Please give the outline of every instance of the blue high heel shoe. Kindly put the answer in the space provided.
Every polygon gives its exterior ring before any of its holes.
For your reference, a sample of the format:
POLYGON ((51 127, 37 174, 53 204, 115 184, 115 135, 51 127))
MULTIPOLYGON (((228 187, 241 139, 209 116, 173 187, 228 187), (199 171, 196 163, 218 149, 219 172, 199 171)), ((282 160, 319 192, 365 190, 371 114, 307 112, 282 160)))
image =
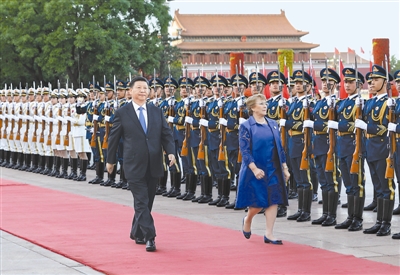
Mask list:
POLYGON ((272 240, 268 239, 264 234, 264 243, 268 243, 276 245, 281 245, 283 244, 282 240, 272 240))
POLYGON ((246 217, 247 216, 245 216, 242 221, 242 230, 243 234, 246 239, 250 239, 251 235, 251 231, 249 232, 245 232, 243 229, 244 225, 244 221, 246 217))

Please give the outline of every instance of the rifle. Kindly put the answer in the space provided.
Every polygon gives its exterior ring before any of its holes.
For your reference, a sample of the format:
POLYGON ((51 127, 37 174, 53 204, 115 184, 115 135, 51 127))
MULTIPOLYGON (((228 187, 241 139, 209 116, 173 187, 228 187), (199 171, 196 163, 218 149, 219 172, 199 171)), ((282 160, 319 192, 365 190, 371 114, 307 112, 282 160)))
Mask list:
MULTIPOLYGON (((394 179, 394 155, 396 151, 396 140, 395 133, 391 131, 389 133, 389 145, 388 143, 389 150, 389 154, 386 160, 386 165, 385 178, 388 179, 394 179)), ((386 74, 387 88, 388 95, 392 100, 392 92, 391 85, 389 81, 389 70, 387 56, 385 55, 386 74)), ((388 118, 389 122, 395 123, 395 106, 390 106, 389 109, 388 118)))
MULTIPOLYGON (((45 121, 43 118, 42 121, 42 129, 39 141, 40 143, 44 143, 44 137, 45 125, 45 121)), ((46 105, 44 101, 42 99, 42 112, 41 114, 42 118, 45 116, 45 107, 46 105)), ((43 94, 43 87, 42 82, 41 80, 41 84, 42 96, 43 94)))
MULTIPOLYGON (((107 149, 108 147, 108 138, 110 129, 109 122, 110 121, 105 121, 105 133, 102 146, 102 149, 107 149)), ((105 106, 106 110, 106 116, 110 116, 110 106, 107 101, 105 106)))
MULTIPOLYGON (((5 127, 4 128, 4 132, 2 133, 2 137, 3 139, 7 139, 7 135, 6 130, 8 126, 8 119, 6 116, 4 122, 5 127)), ((5 91, 7 91, 7 84, 5 84, 5 91)), ((1 111, 3 111, 3 108, 1 108, 1 111)), ((5 111, 7 111, 9 110, 6 110, 4 107, 5 111)), ((4 104, 3 102, 4 106, 7 106, 4 104)))
MULTIPOLYGON (((96 148, 96 136, 98 129, 98 125, 97 120, 93 120, 93 131, 91 139, 90 145, 92 148, 96 148)), ((93 103, 93 115, 97 115, 98 114, 98 110, 96 104, 97 99, 95 99, 93 103)), ((95 78, 93 75, 93 91, 95 91, 95 78)), ((98 93, 96 97, 100 96, 99 95, 99 93, 98 93)))
MULTIPOLYGON (((187 143, 188 143, 190 136, 190 125, 191 124, 187 123, 185 125, 185 137, 183 141, 181 153, 182 156, 188 156, 189 152, 187 143)), ((186 111, 185 116, 191 116, 190 109, 190 92, 188 98, 187 96, 188 103, 186 107, 186 111)), ((188 93, 187 78, 187 66, 186 69, 186 90, 188 93)))
MULTIPOLYGON (((239 95, 239 100, 243 100, 242 95, 243 97, 243 88, 240 88, 239 82, 238 71, 238 67, 236 64, 235 68, 236 78, 236 82, 239 95)), ((238 149, 238 153, 237 162, 240 163, 242 162, 242 154, 240 148, 240 146, 238 149)), ((241 117, 242 119, 244 115, 243 112, 243 108, 244 110, 243 103, 239 108, 239 120, 241 117)))
MULTIPOLYGON (((310 145, 311 135, 310 136, 310 131, 307 127, 305 130, 304 128, 304 147, 302 153, 301 161, 300 166, 300 170, 308 170, 309 168, 309 162, 308 149, 310 145)), ((304 78, 304 64, 302 61, 302 78, 303 88, 305 95, 304 99, 306 102, 306 106, 303 106, 303 121, 308 120, 309 120, 310 116, 309 115, 309 108, 307 95, 306 86, 304 78)))
MULTIPOLYGON (((220 130, 221 140, 219 146, 218 161, 225 161, 226 159, 225 149, 226 131, 226 126, 220 124, 220 130)), ((217 90, 219 94, 221 103, 221 105, 219 108, 219 118, 224 118, 224 102, 222 94, 220 91, 218 79, 218 74, 216 70, 217 86, 217 90)))
MULTIPOLYGON (((329 149, 327 153, 327 157, 325 167, 325 171, 328 172, 334 172, 334 165, 335 159, 334 161, 335 145, 335 129, 330 128, 329 131, 329 149)), ((329 120, 335 120, 335 114, 334 101, 332 97, 331 88, 331 86, 329 82, 328 72, 327 59, 325 62, 327 87, 329 91, 331 102, 330 106, 329 107, 328 116, 329 120)))
MULTIPOLYGON (((60 135, 62 128, 62 123, 60 119, 58 122, 58 132, 56 138, 55 144, 58 145, 60 145, 61 141, 59 140, 61 140, 60 135)), ((58 114, 57 116, 59 117, 62 116, 62 107, 61 103, 58 103, 59 107, 58 114)), ((60 96, 60 82, 58 79, 58 93, 60 96)))
MULTIPOLYGON (((11 129, 9 139, 12 140, 14 139, 13 131, 15 123, 15 120, 13 119, 11 119, 11 129)), ((14 102, 12 102, 12 108, 11 113, 12 115, 16 114, 14 112, 15 105, 14 107, 14 102)))
POLYGON ((51 119, 49 123, 49 130, 47 144, 49 146, 51 146, 52 142, 51 133, 52 135, 53 129, 53 106, 51 103, 49 117, 51 119))
MULTIPOLYGON (((71 130, 71 122, 69 119, 67 122, 67 127, 66 134, 64 138, 64 146, 66 146, 66 147, 70 145, 69 134, 71 130)), ((69 102, 68 101, 67 114, 66 114, 69 118, 71 115, 71 107, 69 102)), ((68 86, 68 78, 66 84, 66 90, 69 97, 68 86)), ((73 83, 71 85, 73 91, 73 83)), ((67 98, 67 102, 69 99, 70 98, 67 98)))
MULTIPOLYGON (((168 112, 168 116, 170 116, 174 117, 175 115, 173 100, 174 102, 174 96, 172 94, 171 83, 170 81, 168 88, 171 96, 170 98, 168 112)), ((172 131, 173 133, 174 129, 173 123, 171 123, 169 122, 168 124, 172 131)), ((168 66, 168 71, 169 79, 171 79, 170 68, 169 64, 168 66)))
MULTIPOLYGON (((197 157, 198 160, 205 160, 205 142, 207 133, 206 131, 206 127, 202 125, 201 124, 200 131, 201 137, 200 141, 199 146, 197 157)), ((199 103, 201 99, 202 104, 200 112, 200 115, 201 119, 205 119, 206 118, 205 113, 206 115, 206 104, 204 101, 200 80, 201 78, 199 73, 198 83, 199 81, 199 88, 201 96, 200 100, 199 98, 199 103)))
MULTIPOLYGON (((351 174, 359 174, 359 168, 360 160, 362 157, 361 145, 362 143, 362 129, 358 128, 356 128, 355 145, 355 149, 352 157, 352 161, 350 171, 351 174)), ((358 80, 357 60, 355 56, 355 72, 356 90, 358 94, 359 99, 360 99, 357 105, 356 106, 356 119, 362 119, 362 113, 361 98, 358 80)))

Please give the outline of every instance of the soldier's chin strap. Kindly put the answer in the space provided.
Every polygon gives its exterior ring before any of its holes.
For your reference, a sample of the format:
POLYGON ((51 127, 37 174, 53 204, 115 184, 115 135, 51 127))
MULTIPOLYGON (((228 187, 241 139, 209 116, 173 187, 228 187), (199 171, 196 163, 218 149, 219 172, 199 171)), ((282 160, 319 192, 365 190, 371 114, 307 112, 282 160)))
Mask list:
POLYGON ((380 89, 378 90, 381 91, 385 85, 387 81, 388 80, 384 80, 384 81, 380 89))

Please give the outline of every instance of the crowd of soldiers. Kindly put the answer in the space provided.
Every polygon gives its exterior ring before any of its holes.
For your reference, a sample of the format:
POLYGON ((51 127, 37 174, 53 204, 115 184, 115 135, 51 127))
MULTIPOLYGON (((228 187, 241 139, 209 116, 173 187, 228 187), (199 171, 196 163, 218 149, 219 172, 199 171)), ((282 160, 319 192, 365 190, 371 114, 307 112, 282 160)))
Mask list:
MULTIPOLYGON (((230 79, 216 73, 210 80, 200 75, 193 79, 184 76, 177 81, 170 75, 163 79, 154 78, 149 81, 149 95, 148 102, 162 109, 166 120, 174 133, 177 163, 171 167, 167 166, 168 158, 164 159, 164 175, 159 181, 157 195, 237 210, 231 191, 236 190, 242 157, 239 147, 239 127, 248 117, 246 97, 263 92, 268 84, 271 97, 267 101, 267 116, 277 121, 280 126, 282 143, 286 152, 291 176, 287 186, 289 199, 298 199, 298 211, 286 218, 300 222, 311 221, 311 201, 317 201, 318 184, 321 189, 323 215, 310 222, 315 225, 329 226, 350 231, 363 230, 363 210, 373 210, 377 212, 375 226, 364 230, 364 234, 390 235, 392 214, 400 214, 400 207, 395 208, 395 177, 400 180, 400 163, 398 159, 400 147, 400 101, 391 97, 389 81, 394 80, 400 91, 400 71, 394 72, 394 78, 382 67, 374 65, 371 72, 364 76, 354 68, 344 68, 342 72, 347 98, 338 100, 335 94, 342 79, 335 70, 327 67, 320 72, 324 97, 317 97, 318 91, 314 90, 315 82, 304 69, 295 71, 288 79, 276 69, 266 76, 258 72, 250 73, 248 80, 244 75, 235 74, 230 79), (346 188, 348 217, 345 221, 337 223, 336 216, 342 182, 346 188), (364 165, 366 159, 374 189, 374 201, 365 207, 365 184, 364 165), (372 97, 364 101, 360 94, 360 87, 366 80, 372 97), (290 99, 282 97, 282 88, 285 84, 290 90, 290 99), (218 188, 218 198, 213 198, 213 188, 218 188), (172 187, 167 189, 168 173, 172 187), (200 195, 196 197, 196 188, 200 185, 200 195), (180 101, 174 98, 179 89, 180 101)), ((123 155, 123 139, 119 143, 118 155, 120 182, 116 181, 117 168, 104 179, 108 140, 115 111, 131 101, 130 83, 114 79, 101 87, 93 80, 88 87, 75 90, 45 87, 0 90, 1 153, 0 162, 3 167, 85 182, 89 161, 93 158, 96 175, 89 183, 118 188, 130 189, 124 174, 123 155)), ((287 217, 286 206, 278 206, 278 217, 287 217)), ((396 233, 393 238, 400 238, 396 233)))

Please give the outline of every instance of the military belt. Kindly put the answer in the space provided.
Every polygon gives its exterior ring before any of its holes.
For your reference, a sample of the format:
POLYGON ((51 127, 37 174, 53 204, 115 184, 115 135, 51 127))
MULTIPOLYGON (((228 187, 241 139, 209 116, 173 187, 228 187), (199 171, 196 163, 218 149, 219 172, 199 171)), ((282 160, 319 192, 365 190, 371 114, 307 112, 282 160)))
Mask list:
POLYGON ((366 134, 367 139, 374 138, 374 137, 378 137, 378 135, 372 134, 366 134))
POLYGON ((324 131, 314 131, 314 135, 327 135, 328 133, 324 131))
POLYGON ((291 129, 289 130, 288 131, 289 136, 294 136, 301 135, 304 133, 301 131, 296 131, 291 129))
POLYGON ((185 126, 181 125, 175 125, 176 129, 179 130, 185 130, 185 126))
POLYGON ((353 132, 338 132, 338 136, 344 136, 353 134, 353 132))
POLYGON ((236 132, 239 130, 235 129, 230 130, 232 129, 226 129, 226 132, 230 133, 232 132, 236 132))

